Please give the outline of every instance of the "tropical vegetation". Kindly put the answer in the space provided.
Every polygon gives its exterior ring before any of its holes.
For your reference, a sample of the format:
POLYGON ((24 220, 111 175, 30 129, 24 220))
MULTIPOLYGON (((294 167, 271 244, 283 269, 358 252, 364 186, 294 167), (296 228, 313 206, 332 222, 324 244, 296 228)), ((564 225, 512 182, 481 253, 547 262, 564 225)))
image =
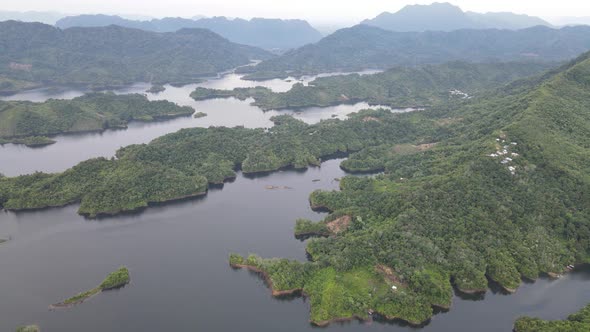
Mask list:
POLYGON ((109 274, 103 281, 100 285, 96 287, 86 291, 79 293, 72 297, 67 299, 60 303, 53 305, 53 307, 65 307, 81 303, 88 298, 101 292, 122 287, 130 282, 129 270, 125 267, 120 267, 119 269, 109 274))
POLYGON ((237 88, 233 90, 220 90, 198 87, 191 93, 191 97, 196 100, 233 97, 243 100, 254 98, 253 104, 264 110, 293 108, 320 107, 364 101, 374 105, 384 105, 401 108, 429 106, 446 102, 467 99, 493 88, 517 79, 538 74, 551 68, 551 64, 545 63, 516 62, 510 63, 482 63, 453 62, 444 64, 416 67, 396 67, 381 73, 370 75, 361 75, 357 74, 317 78, 306 86, 297 82, 288 92, 275 92, 265 87, 237 88))
POLYGON ((184 29, 176 32, 158 33, 114 26, 86 28, 73 28, 62 30, 46 24, 6 21, 0 23, 0 45, 7 45, 11 47, 3 47, 0 56, 0 93, 14 92, 31 86, 48 85, 80 85, 95 88, 103 88, 125 85, 137 82, 170 83, 176 82, 191 83, 200 77, 209 76, 239 66, 248 64, 252 59, 266 59, 273 56, 266 51, 254 47, 235 44, 208 30, 202 29, 184 29))
POLYGON ((150 101, 144 96, 139 94, 119 95, 112 93, 91 93, 69 100, 61 100, 53 99, 40 103, 21 101, 0 101, 0 141, 25 144, 31 146, 39 146, 53 143, 53 141, 43 136, 67 133, 94 131, 101 131, 112 128, 125 128, 130 121, 153 121, 181 116, 188 116, 195 112, 193 108, 186 106, 182 107, 168 101, 150 101))
POLYGON ((590 49, 590 26, 565 27, 560 29, 538 26, 514 31, 510 30, 486 29, 479 30, 465 29, 453 31, 395 32, 363 24, 339 30, 316 43, 307 45, 267 60, 254 67, 241 67, 238 72, 253 74, 245 77, 259 80, 280 77, 343 71, 347 72, 368 69, 386 69, 398 66, 414 66, 428 64, 444 63, 452 61, 489 62, 525 61, 567 61, 590 49))
POLYGON ((578 312, 569 316, 566 320, 548 321, 536 318, 522 317, 517 320, 514 327, 514 332, 581 332, 590 330, 590 305, 587 305, 578 312))

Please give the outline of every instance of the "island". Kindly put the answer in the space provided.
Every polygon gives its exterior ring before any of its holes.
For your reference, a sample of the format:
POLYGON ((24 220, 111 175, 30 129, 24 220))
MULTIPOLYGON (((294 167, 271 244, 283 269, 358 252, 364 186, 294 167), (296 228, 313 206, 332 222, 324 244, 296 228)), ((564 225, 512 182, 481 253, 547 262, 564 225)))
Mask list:
POLYGON ((577 332, 590 331, 590 305, 588 305, 576 313, 571 315, 566 320, 549 321, 538 319, 539 318, 522 317, 517 320, 514 326, 514 332, 561 332, 559 331, 577 332))
POLYGON ((57 141, 44 136, 28 136, 30 137, 18 138, 0 138, 0 145, 8 144, 9 143, 16 144, 20 144, 24 145, 28 147, 41 147, 53 144, 57 141))
POLYGON ((103 281, 100 285, 92 289, 79 293, 73 297, 69 298, 62 302, 50 305, 50 309, 67 308, 74 306, 83 302, 89 298, 103 291, 106 291, 123 287, 130 282, 129 270, 125 267, 120 267, 119 269, 109 274, 103 281))
POLYGON ((317 78, 308 85, 297 83, 287 92, 274 92, 266 87, 236 88, 232 90, 223 90, 198 87, 191 93, 191 97, 196 100, 233 97, 242 100, 253 98, 252 105, 257 106, 263 110, 295 109, 311 107, 324 107, 342 104, 351 104, 365 101, 371 105, 383 105, 395 108, 422 108, 448 101, 462 101, 475 94, 493 89, 516 79, 537 74, 550 68, 550 63, 482 63, 452 62, 438 65, 427 65, 420 67, 396 67, 381 73, 369 75, 350 74, 317 78))
POLYGON ((21 326, 16 329, 16 332, 40 332, 41 330, 39 326, 37 325, 29 325, 25 326, 21 326))
POLYGON ((167 89, 161 84, 152 84, 150 88, 145 91, 149 93, 156 94, 164 91, 167 89))
POLYGON ((590 262, 590 134, 590 89, 590 52, 539 76, 519 80, 478 95, 455 103, 437 102, 421 112, 393 113, 384 109, 358 111, 345 120, 329 119, 310 125, 287 115, 273 117, 273 128, 216 127, 183 129, 146 143, 118 149, 115 159, 89 159, 63 172, 51 174, 40 173, 0 179, 0 206, 13 211, 80 203, 78 213, 91 216, 132 211, 155 202, 165 202, 206 193, 209 185, 235 176, 239 169, 245 174, 314 167, 335 156, 348 155, 351 162, 346 169, 380 171, 370 176, 347 175, 339 180, 339 190, 311 192, 309 199, 311 208, 329 211, 324 220, 296 222, 295 232, 310 236, 306 243, 307 261, 230 254, 229 263, 233 268, 246 268, 261 274, 276 295, 305 296, 309 298, 311 322, 318 325, 355 318, 366 319, 376 314, 388 319, 397 319, 420 325, 432 317, 435 308, 450 308, 454 289, 469 294, 487 290, 491 281, 508 292, 517 291, 523 279, 534 280, 543 274, 562 274, 571 266, 590 262))
POLYGON ((139 94, 119 95, 112 93, 90 93, 70 100, 60 100, 52 99, 39 103, 20 101, 0 101, 0 144, 10 143, 19 144, 24 144, 31 147, 37 147, 55 143, 55 141, 47 137, 60 134, 103 131, 108 129, 125 128, 130 121, 155 121, 190 115, 194 112, 193 108, 186 106, 179 106, 174 103, 166 101, 150 101, 144 96, 139 94))
POLYGON ((207 115, 207 113, 202 112, 198 112, 196 113, 195 113, 193 117, 195 118, 199 118, 206 117, 207 115))

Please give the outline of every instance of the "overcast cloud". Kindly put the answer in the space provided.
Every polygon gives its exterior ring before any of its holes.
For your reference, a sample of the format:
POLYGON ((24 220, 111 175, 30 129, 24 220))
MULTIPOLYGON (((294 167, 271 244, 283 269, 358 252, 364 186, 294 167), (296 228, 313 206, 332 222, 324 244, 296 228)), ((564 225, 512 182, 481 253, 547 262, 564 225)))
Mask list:
MULTIPOLYGON (((190 17, 196 15, 241 17, 245 18, 258 17, 301 18, 320 23, 332 23, 357 22, 363 19, 373 17, 384 11, 395 12, 407 4, 429 4, 433 1, 381 0, 364 0, 360 1, 342 0, 25 0, 0 0, 0 10, 29 11, 55 11, 75 14, 84 13, 113 13, 151 16, 155 17, 174 16, 190 17)), ((548 18, 562 16, 590 16, 590 0, 563 0, 557 1, 535 0, 456 0, 451 2, 465 10, 480 12, 496 11, 508 11, 548 18)))

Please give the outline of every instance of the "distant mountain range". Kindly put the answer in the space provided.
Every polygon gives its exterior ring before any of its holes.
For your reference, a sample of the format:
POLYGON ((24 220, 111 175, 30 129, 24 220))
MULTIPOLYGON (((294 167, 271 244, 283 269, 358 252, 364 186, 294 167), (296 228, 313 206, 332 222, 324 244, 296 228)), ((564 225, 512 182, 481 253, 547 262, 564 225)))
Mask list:
POLYGON ((15 20, 25 22, 36 22, 48 24, 52 25, 56 23, 60 19, 68 15, 62 13, 56 12, 28 11, 24 12, 12 11, 0 11, 0 21, 15 20))
POLYGON ((367 25, 379 27, 387 30, 404 32, 415 31, 450 31, 462 29, 487 29, 491 28, 504 29, 521 29, 539 25, 550 26, 552 25, 540 18, 526 15, 521 15, 507 12, 497 13, 486 13, 464 12, 460 8, 449 3, 434 3, 430 5, 409 5, 394 13, 385 12, 372 19, 366 20, 361 23, 367 25))
POLYGON ((321 33, 315 29, 304 20, 291 20, 256 18, 250 20, 238 19, 229 19, 224 17, 202 18, 196 19, 174 18, 153 19, 148 21, 129 20, 119 16, 101 15, 80 15, 65 17, 56 22, 56 26, 63 29, 74 27, 97 27, 113 25, 150 31, 161 32, 173 32, 185 28, 203 28, 208 29, 234 42, 263 48, 269 50, 284 50, 298 47, 319 41, 322 37, 321 33))
POLYGON ((52 26, 39 23, 26 23, 14 21, 0 22, 0 82, 0 92, 16 90, 16 82, 30 82, 40 84, 76 84, 100 87, 123 85, 135 82, 194 82, 200 77, 212 75, 238 66, 247 64, 254 59, 267 59, 273 54, 258 48, 233 43, 215 33, 205 29, 183 29, 176 32, 158 33, 115 26, 91 28, 73 28, 62 30, 52 26))
POLYGON ((342 29, 314 44, 305 46, 261 63, 255 67, 241 69, 241 72, 251 72, 250 79, 260 79, 293 75, 340 71, 352 71, 366 69, 384 69, 399 65, 413 65, 437 63, 459 60, 475 62, 504 61, 564 61, 590 49, 590 26, 569 27, 558 29, 540 26, 521 30, 473 29, 448 32, 435 31, 419 32, 393 32, 365 25, 358 25, 350 28, 342 29))

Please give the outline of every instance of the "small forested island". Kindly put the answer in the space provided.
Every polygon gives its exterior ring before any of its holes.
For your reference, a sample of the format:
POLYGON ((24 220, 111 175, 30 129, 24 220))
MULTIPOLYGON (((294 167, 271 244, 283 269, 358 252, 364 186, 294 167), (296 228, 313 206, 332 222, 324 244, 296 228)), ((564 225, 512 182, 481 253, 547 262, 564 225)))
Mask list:
POLYGON ((590 331, 590 305, 588 305, 576 313, 571 315, 566 320, 550 321, 542 320, 537 318, 523 317, 517 320, 514 326, 514 332, 581 332, 590 331))
POLYGON ((353 74, 349 75, 324 77, 316 79, 307 86, 297 82, 288 92, 275 92, 265 87, 245 88, 236 88, 232 90, 220 90, 198 87, 191 93, 191 97, 196 100, 233 97, 243 100, 250 98, 255 99, 252 104, 264 110, 312 107, 321 107, 365 101, 373 105, 385 105, 399 108, 428 106, 454 99, 465 99, 470 95, 507 83, 516 79, 537 74, 550 68, 550 64, 544 63, 489 63, 477 64, 462 62, 454 62, 438 65, 429 65, 416 68, 397 67, 378 74, 368 75, 353 74))
POLYGON ((193 117, 195 118, 199 118, 206 117, 207 115, 207 113, 202 112, 198 112, 196 113, 195 113, 193 117))
POLYGON ((186 106, 182 107, 168 101, 150 101, 144 96, 139 94, 119 95, 112 93, 91 93, 69 100, 59 100, 53 99, 40 103, 20 101, 0 101, 0 144, 8 143, 23 144, 30 146, 41 146, 55 143, 51 139, 45 136, 67 133, 99 131, 115 128, 125 128, 130 121, 153 121, 183 116, 189 116, 194 112, 193 108, 186 106))
POLYGON ((167 89, 161 84, 152 84, 150 88, 145 91, 149 93, 154 93, 154 94, 165 91, 167 89))
POLYGON ((130 279, 129 272, 126 267, 120 267, 119 269, 109 274, 103 281, 100 285, 94 288, 78 294, 59 303, 50 305, 50 309, 63 308, 68 308, 81 303, 92 296, 104 291, 120 288, 124 286, 129 283, 130 279))
POLYGON ((53 144, 57 142, 45 136, 28 136, 30 137, 16 138, 0 138, 0 145, 11 143, 14 144, 21 144, 30 147, 40 147, 53 144))
POLYGON ((456 104, 438 103, 421 112, 395 114, 383 109, 354 112, 347 120, 329 119, 310 125, 286 115, 274 117, 275 126, 265 129, 212 127, 183 129, 145 144, 128 146, 119 150, 114 159, 96 158, 81 163, 65 172, 52 174, 38 173, 16 177, 0 177, 0 206, 10 210, 34 209, 80 202, 79 213, 90 216, 123 212, 145 207, 154 202, 163 202, 206 193, 209 184, 235 177, 239 168, 244 173, 269 172, 287 167, 306 168, 338 154, 347 153, 351 161, 342 165, 349 170, 380 170, 382 174, 369 177, 348 176, 340 179, 340 191, 317 191, 310 194, 311 208, 329 210, 331 215, 315 224, 309 220, 296 223, 295 233, 314 236, 305 246, 311 260, 304 262, 273 258, 230 256, 230 265, 259 271, 268 280, 275 294, 299 292, 309 297, 311 321, 318 325, 357 317, 362 319, 374 312, 414 324, 424 323, 433 315, 433 307, 450 307, 454 287, 465 293, 484 292, 490 279, 508 292, 516 291, 523 278, 533 280, 546 273, 561 275, 569 264, 590 263, 590 89, 590 52, 540 76, 517 81, 456 104))
POLYGON ((0 74, 0 95, 11 95, 19 92, 24 90, 28 90, 38 88, 42 85, 41 84, 15 79, 4 77, 0 74))
POLYGON ((26 326, 21 326, 16 329, 16 332, 40 332, 41 330, 38 325, 28 325, 26 326))

